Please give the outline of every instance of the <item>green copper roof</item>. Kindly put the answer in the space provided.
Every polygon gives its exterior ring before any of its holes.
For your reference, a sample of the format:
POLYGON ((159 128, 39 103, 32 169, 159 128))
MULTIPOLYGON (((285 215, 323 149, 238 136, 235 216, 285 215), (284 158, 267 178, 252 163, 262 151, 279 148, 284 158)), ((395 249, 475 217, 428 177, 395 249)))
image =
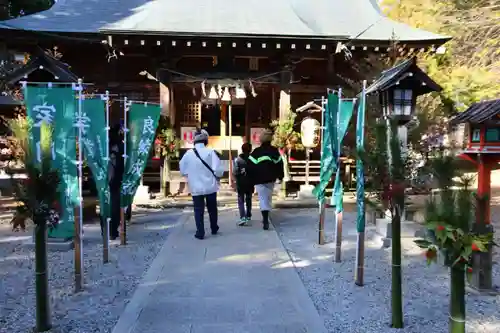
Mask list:
POLYGON ((58 0, 52 8, 46 11, 0 23, 0 27, 17 29, 64 33, 113 33, 173 35, 229 36, 309 38, 316 39, 349 39, 358 36, 358 40, 377 41, 389 41, 394 31, 398 40, 405 42, 423 41, 429 44, 440 44, 449 38, 393 21, 381 13, 376 0, 186 0, 58 0))

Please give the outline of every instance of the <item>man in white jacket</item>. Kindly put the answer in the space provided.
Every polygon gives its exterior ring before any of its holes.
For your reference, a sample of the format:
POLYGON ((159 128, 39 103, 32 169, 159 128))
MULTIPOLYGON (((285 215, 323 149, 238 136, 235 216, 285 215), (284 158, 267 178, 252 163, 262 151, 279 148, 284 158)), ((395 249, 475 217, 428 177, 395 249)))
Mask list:
POLYGON ((180 173, 188 179, 188 184, 193 201, 194 209, 194 214, 197 230, 195 238, 202 240, 205 235, 204 218, 205 202, 209 213, 211 231, 214 236, 218 231, 217 193, 219 189, 219 180, 222 176, 224 171, 221 166, 221 162, 217 154, 214 150, 207 147, 209 134, 204 130, 197 130, 194 137, 194 148, 185 153, 180 162, 180 173))

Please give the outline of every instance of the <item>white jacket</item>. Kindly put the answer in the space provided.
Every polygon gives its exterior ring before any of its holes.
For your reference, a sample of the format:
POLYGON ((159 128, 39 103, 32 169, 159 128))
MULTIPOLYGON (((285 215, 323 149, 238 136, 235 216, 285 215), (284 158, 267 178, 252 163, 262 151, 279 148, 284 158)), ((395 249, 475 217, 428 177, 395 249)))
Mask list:
MULTIPOLYGON (((217 180, 207 167, 201 162, 192 149, 185 153, 180 162, 179 166, 181 175, 187 177, 190 191, 192 196, 212 194, 219 190, 219 183, 217 180)), ((224 171, 222 167, 220 159, 214 150, 206 147, 201 143, 195 144, 195 148, 198 152, 201 158, 211 167, 217 177, 222 177, 224 171)))

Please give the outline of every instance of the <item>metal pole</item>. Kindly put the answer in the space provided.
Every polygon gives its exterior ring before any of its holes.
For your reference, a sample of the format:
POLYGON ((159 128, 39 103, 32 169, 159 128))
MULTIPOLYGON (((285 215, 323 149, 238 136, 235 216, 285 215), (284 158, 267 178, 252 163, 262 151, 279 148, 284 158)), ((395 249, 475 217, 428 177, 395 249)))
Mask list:
MULTIPOLYGON (((318 244, 320 245, 324 245, 325 243, 324 230, 325 208, 325 204, 324 200, 322 200, 324 201, 319 203, 319 210, 318 233, 318 244)), ((321 105, 322 109, 321 114, 321 143, 320 160, 322 160, 324 140, 324 128, 325 118, 324 120, 325 114, 325 106, 327 102, 323 96, 321 99, 321 105)))
POLYGON ((75 239, 74 243, 75 249, 74 253, 75 257, 75 291, 80 292, 83 288, 83 247, 82 237, 83 221, 83 199, 82 188, 83 182, 82 149, 83 151, 82 142, 82 124, 80 123, 82 119, 82 92, 83 88, 81 79, 80 81, 79 79, 77 88, 78 90, 78 140, 78 179, 79 195, 78 200, 79 204, 78 211, 78 223, 75 223, 75 239))
MULTIPOLYGON (((335 212, 336 231, 335 236, 336 241, 335 256, 335 262, 341 262, 341 258, 342 236, 342 213, 335 212)), ((342 90, 341 87, 338 91, 339 100, 338 111, 336 117, 337 129, 336 136, 337 134, 336 161, 337 171, 340 166, 339 159, 340 161, 340 139, 338 135, 338 131, 340 123, 340 109, 342 101, 342 90)), ((340 171, 339 174, 340 177, 340 171)), ((335 193, 332 194, 335 195, 335 193)))
MULTIPOLYGON (((359 231, 357 235, 357 243, 355 277, 355 284, 359 286, 364 286, 364 264, 365 242, 365 233, 363 227, 363 231, 359 231)), ((366 112, 366 88, 367 82, 365 79, 363 82, 362 99, 362 103, 361 108, 363 111, 363 118, 360 118, 358 108, 358 117, 361 120, 357 122, 357 127, 361 123, 362 127, 360 134, 360 147, 356 148, 364 150, 364 120, 366 112)), ((363 210, 357 213, 362 215, 363 222, 364 224, 366 220, 365 215, 366 210, 364 204, 362 206, 363 210)), ((363 163, 360 159, 359 163, 362 165, 357 165, 357 168, 361 167, 362 170, 364 167, 363 163)), ((359 185, 357 183, 357 188, 359 185)))
POLYGON ((229 184, 231 187, 233 179, 232 172, 232 105, 231 100, 228 104, 228 120, 229 124, 228 128, 229 134, 229 184))
POLYGON ((310 151, 308 147, 306 147, 306 161, 305 178, 305 185, 308 186, 309 186, 309 175, 310 169, 309 171, 310 165, 310 151))
MULTIPOLYGON (((126 168, 127 156, 127 140, 128 128, 127 121, 128 123, 127 115, 129 104, 127 97, 124 97, 123 103, 124 103, 123 109, 124 115, 124 154, 123 152, 124 165, 126 168)), ((121 201, 120 204, 120 244, 123 245, 127 245, 126 228, 126 224, 125 219, 124 208, 121 207, 121 201)))
MULTIPOLYGON (((103 262, 108 264, 109 260, 109 246, 110 232, 109 234, 110 226, 110 219, 107 215, 103 223, 103 262)), ((109 115, 110 108, 109 91, 106 91, 105 97, 106 109, 106 133, 105 156, 106 166, 109 167, 109 134, 110 130, 109 115)), ((105 193, 108 206, 110 205, 109 180, 106 173, 106 182, 107 190, 105 193)), ((102 215, 102 211, 105 207, 101 207, 101 217, 102 215)))

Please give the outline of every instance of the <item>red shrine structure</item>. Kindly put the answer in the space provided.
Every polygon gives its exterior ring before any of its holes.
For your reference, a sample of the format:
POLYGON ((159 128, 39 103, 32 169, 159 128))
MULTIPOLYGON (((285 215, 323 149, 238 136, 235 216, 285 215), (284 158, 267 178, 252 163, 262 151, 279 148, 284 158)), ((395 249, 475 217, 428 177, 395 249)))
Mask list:
MULTIPOLYGON (((471 162, 477 167, 478 175, 478 179, 477 194, 479 199, 476 216, 475 230, 480 233, 486 233, 493 232, 493 227, 491 223, 490 205, 491 187, 491 170, 499 168, 500 158, 500 99, 492 100, 475 103, 467 110, 453 117, 450 121, 451 125, 465 124, 468 137, 465 148, 459 156, 462 158, 471 162)), ((492 253, 490 247, 490 251, 478 257, 473 264, 480 269, 474 270, 479 273, 474 277, 473 284, 479 289, 492 289, 492 283, 491 269, 492 261, 492 253)))

